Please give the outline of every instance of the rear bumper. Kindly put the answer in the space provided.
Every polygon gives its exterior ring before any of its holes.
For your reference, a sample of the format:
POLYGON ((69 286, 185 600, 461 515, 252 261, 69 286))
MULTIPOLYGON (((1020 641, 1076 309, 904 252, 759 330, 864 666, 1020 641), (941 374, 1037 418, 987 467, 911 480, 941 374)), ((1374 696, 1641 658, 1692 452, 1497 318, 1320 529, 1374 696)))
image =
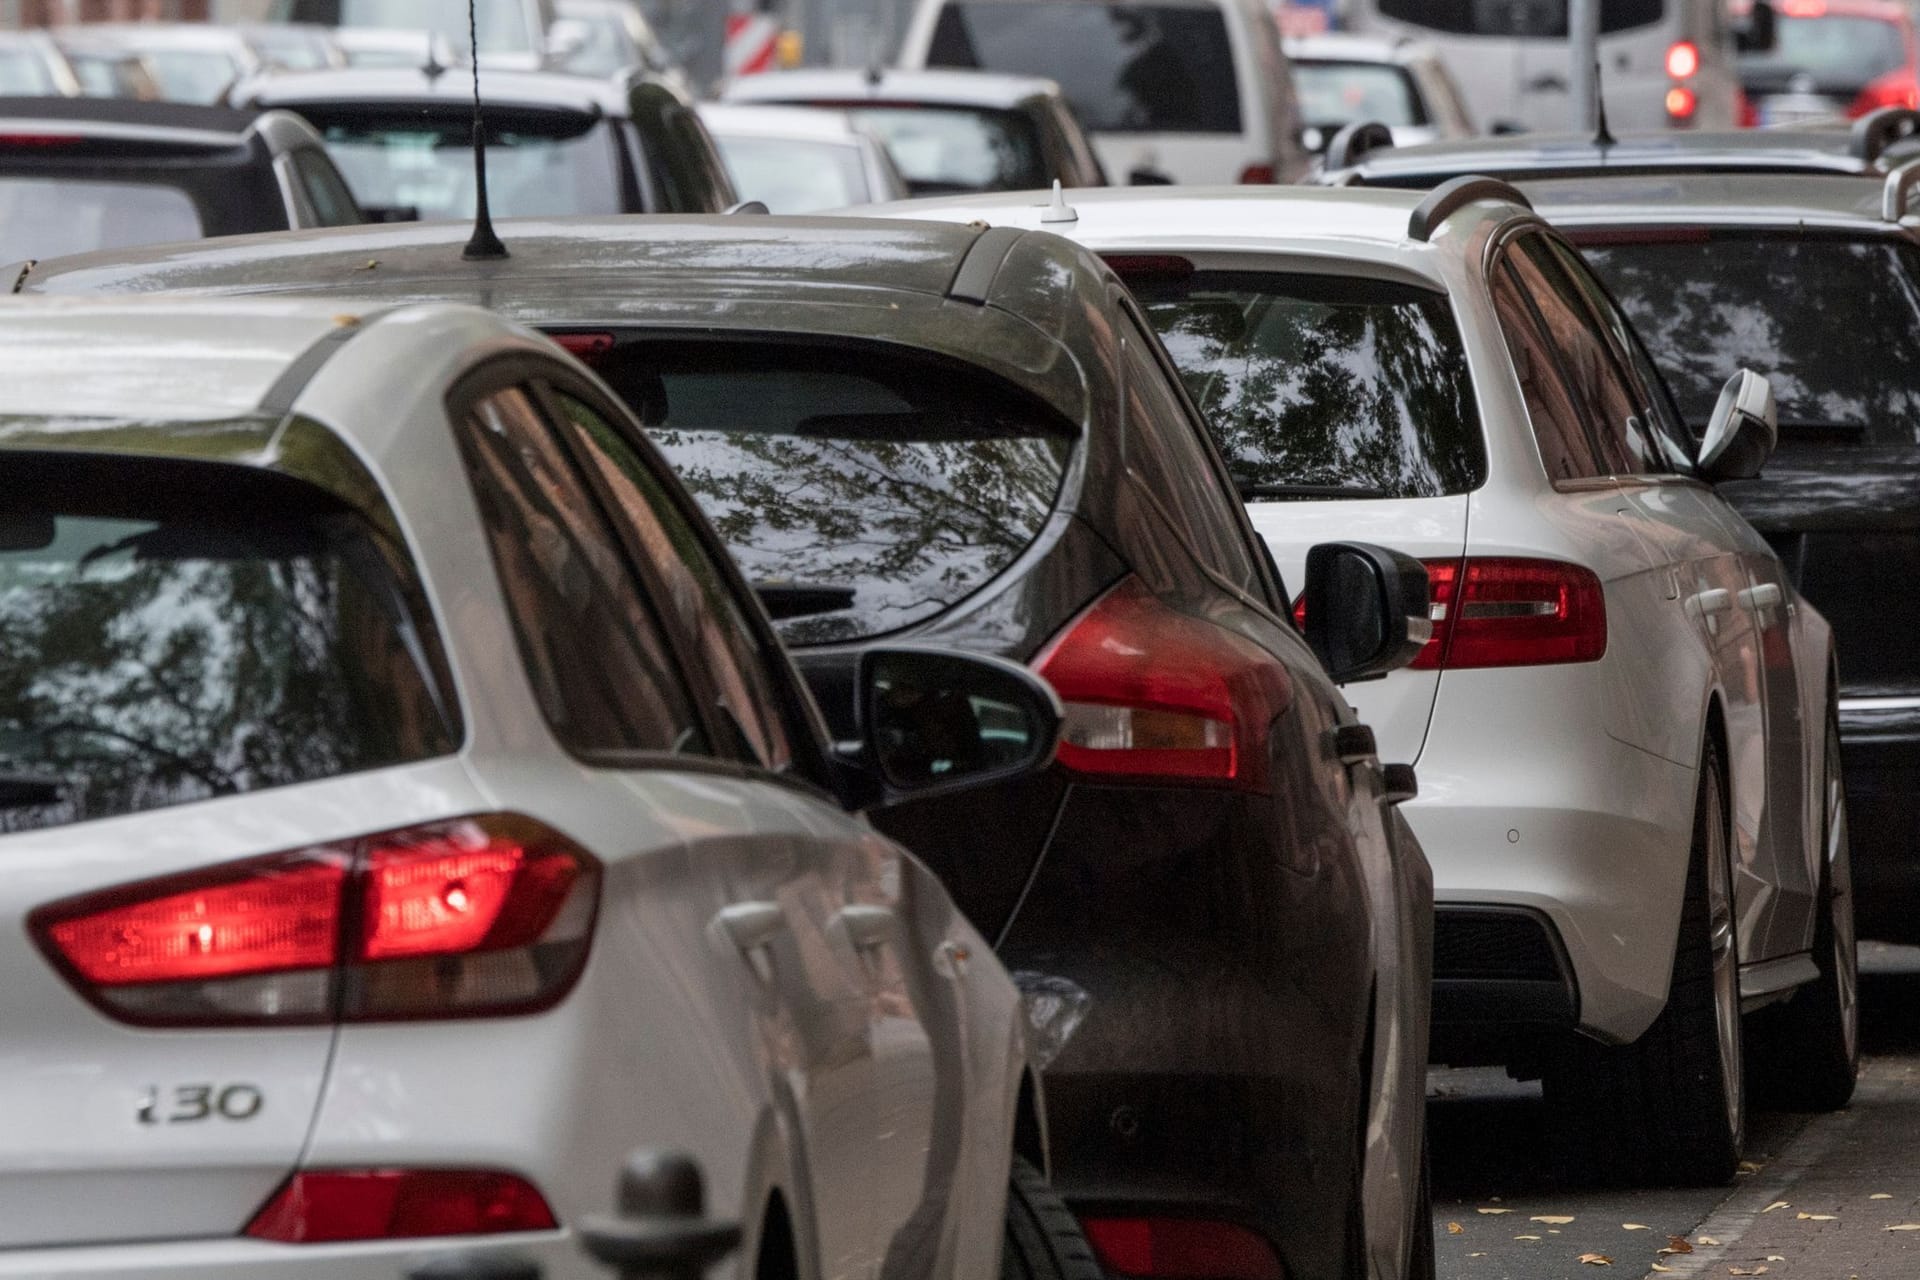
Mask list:
POLYGON ((1435 1061, 1459 1066, 1509 1062, 1530 1043, 1574 1027, 1579 1022, 1579 994, 1564 944, 1549 918, 1536 910, 1512 907, 1451 905, 1435 909, 1433 1025, 1430 1056, 1435 1061))
POLYGON ((246 1239, 142 1242, 118 1245, 0 1251, 0 1278, 59 1277, 63 1280, 404 1280, 411 1270, 432 1258, 461 1250, 509 1252, 540 1264, 545 1280, 605 1280, 608 1272, 593 1265, 566 1232, 352 1244, 290 1246, 246 1239))

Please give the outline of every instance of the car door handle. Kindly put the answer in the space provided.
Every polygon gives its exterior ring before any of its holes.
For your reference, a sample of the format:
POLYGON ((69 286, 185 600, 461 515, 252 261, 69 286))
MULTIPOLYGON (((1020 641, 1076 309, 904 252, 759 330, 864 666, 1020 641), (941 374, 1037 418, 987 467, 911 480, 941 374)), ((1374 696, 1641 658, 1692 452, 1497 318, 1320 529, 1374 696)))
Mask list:
POLYGON ((1733 604, 1732 594, 1725 588, 1717 588, 1698 593, 1691 599, 1702 615, 1709 616, 1725 613, 1731 609, 1733 604))
POLYGON ((885 945, 892 940, 897 921, 894 911, 888 907, 868 904, 850 904, 836 913, 831 922, 833 928, 845 936, 855 951, 865 951, 885 945))
POLYGON ((722 909, 715 918, 716 927, 740 952, 749 954, 766 945, 786 927, 785 916, 779 903, 767 901, 751 901, 729 905, 722 909))
POLYGON ((1784 593, 1779 585, 1771 583, 1763 583, 1741 591, 1740 598, 1742 605, 1753 610, 1775 607, 1781 604, 1784 593))

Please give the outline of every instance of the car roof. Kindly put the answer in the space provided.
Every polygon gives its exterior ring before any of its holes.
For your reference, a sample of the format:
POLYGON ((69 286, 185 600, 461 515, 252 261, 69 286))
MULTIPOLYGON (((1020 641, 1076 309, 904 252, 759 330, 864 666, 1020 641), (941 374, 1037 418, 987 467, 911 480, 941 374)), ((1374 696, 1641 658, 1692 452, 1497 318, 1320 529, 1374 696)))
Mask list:
MULTIPOLYGON (((233 100, 263 107, 285 107, 297 111, 301 105, 372 103, 442 103, 471 105, 473 89, 469 71, 465 67, 427 67, 336 68, 296 72, 275 72, 250 78, 234 89, 233 100)), ((554 72, 487 70, 481 76, 481 97, 485 105, 555 108, 587 115, 627 116, 627 80, 603 79, 554 72)))
POLYGON ((810 70, 777 71, 738 78, 729 85, 721 98, 729 102, 881 101, 918 103, 934 106, 966 106, 1010 110, 1035 97, 1059 97, 1060 89, 1052 79, 967 70, 935 69, 918 70, 884 69, 876 76, 862 70, 810 70))
POLYGON ((862 135, 850 116, 844 112, 831 109, 769 104, 703 103, 697 108, 702 121, 716 137, 753 137, 855 144, 862 135))
POLYGON ((255 123, 258 115, 250 110, 177 102, 85 97, 0 97, 0 121, 56 122, 70 132, 127 135, 135 133, 159 138, 184 131, 224 135, 223 141, 239 140, 255 123))
POLYGON ((1874 171, 1873 163, 1855 152, 1852 130, 1825 128, 1638 133, 1624 135, 1609 145, 1599 145, 1588 135, 1518 135, 1507 138, 1482 138, 1367 151, 1355 168, 1327 176, 1328 182, 1362 185, 1427 185, 1458 174, 1484 173, 1517 182, 1572 171, 1677 172, 1753 171, 1859 173, 1874 171))
POLYGON ((1541 215, 1553 222, 1643 224, 1797 225, 1897 230, 1897 218, 1886 218, 1889 189, 1900 183, 1910 190, 1920 173, 1902 170, 1889 177, 1731 174, 1715 175, 1684 174, 1595 177, 1528 182, 1520 185, 1541 215))

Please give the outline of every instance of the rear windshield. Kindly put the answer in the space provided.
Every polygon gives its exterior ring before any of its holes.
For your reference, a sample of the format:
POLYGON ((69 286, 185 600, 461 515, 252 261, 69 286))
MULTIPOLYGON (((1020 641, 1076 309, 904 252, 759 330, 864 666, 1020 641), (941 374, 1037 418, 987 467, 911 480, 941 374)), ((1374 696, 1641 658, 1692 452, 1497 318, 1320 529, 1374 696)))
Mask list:
POLYGON ((41 259, 101 249, 114 249, 200 238, 205 233, 200 214, 192 198, 180 188, 151 182, 124 182, 0 175, 0 260, 41 259))
POLYGON ((850 106, 850 113, 882 141, 911 191, 916 195, 1030 189, 1048 186, 1052 177, 1034 123, 1022 112, 913 105, 850 106))
POLYGON ((0 47, 0 96, 32 96, 51 95, 58 91, 50 71, 42 58, 29 49, 0 47))
POLYGON ((801 214, 866 202, 869 198, 861 154, 857 147, 834 143, 816 143, 789 139, 717 135, 715 141, 741 199, 762 201, 774 214, 801 214))
POLYGON ((1767 52, 1744 55, 1738 60, 1742 79, 1750 88, 1774 91, 1788 89, 1791 78, 1803 74, 1812 78, 1817 89, 1855 89, 1906 65, 1907 57, 1901 29, 1891 21, 1855 16, 1794 17, 1783 14, 1777 18, 1775 47, 1767 52))
MULTIPOLYGON (((372 113, 363 108, 335 111, 319 106, 296 107, 323 133, 330 154, 363 209, 413 210, 421 220, 465 220, 474 216, 475 172, 469 115, 397 109, 372 113)), ((487 112, 487 168, 490 209, 494 217, 622 213, 623 209, 615 136, 604 119, 559 112, 487 112)))
MULTIPOLYGON (((1384 18, 1445 33, 1493 37, 1536 37, 1565 38, 1568 34, 1568 0, 1377 0, 1378 11, 1384 18)), ((1600 0, 1601 32, 1610 33, 1658 24, 1666 15, 1666 0, 1600 0)))
POLYGON ((1295 60, 1291 65, 1302 118, 1312 126, 1338 125, 1357 120, 1369 120, 1392 126, 1419 126, 1428 121, 1410 76, 1399 67, 1377 63, 1355 62, 1307 62, 1295 60))
POLYGON ((783 640, 798 644, 846 641, 894 631, 937 616, 998 575, 1035 540, 1057 503, 1073 440, 1057 421, 1019 396, 950 368, 864 352, 751 345, 648 344, 620 348, 602 371, 635 409, 755 586, 823 587, 836 605, 779 621, 783 640))
POLYGON ((439 650, 402 555, 360 518, 305 484, 230 468, 28 454, 7 457, 8 485, 0 495, 0 832, 45 827, 292 784, 445 754, 456 748, 456 712, 443 710, 424 655, 439 650))
POLYGON ((1920 251, 1898 240, 1702 232, 1671 233, 1647 244, 1582 241, 1587 258, 1621 302, 1696 432, 1704 426, 1728 377, 1742 364, 1768 375, 1775 392, 1783 436, 1882 444, 1920 444, 1920 303, 1920 251))
POLYGON ((1484 446, 1461 336, 1447 299, 1437 292, 1391 283, 1333 276, 1203 272, 1184 280, 1132 282, 1247 497, 1415 498, 1464 493, 1481 485, 1487 472, 1484 446))
POLYGON ((1106 132, 1240 133, 1242 127, 1235 65, 1223 14, 1216 7, 1084 2, 1079 0, 967 3, 963 1, 942 8, 928 53, 928 65, 1042 76, 1057 80, 1085 129, 1106 132))

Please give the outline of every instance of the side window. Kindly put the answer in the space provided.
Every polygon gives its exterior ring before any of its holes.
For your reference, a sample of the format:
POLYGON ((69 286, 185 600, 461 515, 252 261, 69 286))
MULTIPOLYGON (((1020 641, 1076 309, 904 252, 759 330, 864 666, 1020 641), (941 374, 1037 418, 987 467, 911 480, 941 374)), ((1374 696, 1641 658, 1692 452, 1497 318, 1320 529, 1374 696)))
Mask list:
POLYGON ((769 672, 785 656, 763 649, 727 576, 718 567, 705 541, 676 505, 642 455, 616 427, 591 406, 561 391, 555 395, 573 437, 594 469, 615 514, 635 547, 665 588, 660 605, 697 654, 711 687, 709 701, 743 741, 744 754, 753 762, 777 771, 793 762, 792 742, 779 714, 782 700, 769 672))
POLYGON ((338 226, 357 225, 364 221, 364 216, 353 196, 330 161, 322 154, 304 147, 292 152, 293 165, 322 226, 338 226))
POLYGON ((1549 344, 1509 262, 1504 261, 1491 273, 1492 300, 1524 397, 1530 421, 1547 474, 1555 485, 1609 474, 1583 426, 1580 407, 1558 368, 1554 350, 1549 344))
POLYGON ((631 576, 618 541, 599 516, 594 498, 560 448, 529 391, 515 386, 480 399, 456 426, 461 452, 481 513, 523 664, 546 721, 563 747, 586 756, 597 751, 709 752, 700 718, 675 666, 658 623, 631 576))
POLYGON ((1227 474, 1214 463, 1194 421, 1167 383, 1172 374, 1155 356, 1145 325, 1126 311, 1133 323, 1123 327, 1125 422, 1123 438, 1127 462, 1166 511, 1194 553, 1208 567, 1241 589, 1257 597, 1263 595, 1258 572, 1232 504, 1239 500, 1227 474))

